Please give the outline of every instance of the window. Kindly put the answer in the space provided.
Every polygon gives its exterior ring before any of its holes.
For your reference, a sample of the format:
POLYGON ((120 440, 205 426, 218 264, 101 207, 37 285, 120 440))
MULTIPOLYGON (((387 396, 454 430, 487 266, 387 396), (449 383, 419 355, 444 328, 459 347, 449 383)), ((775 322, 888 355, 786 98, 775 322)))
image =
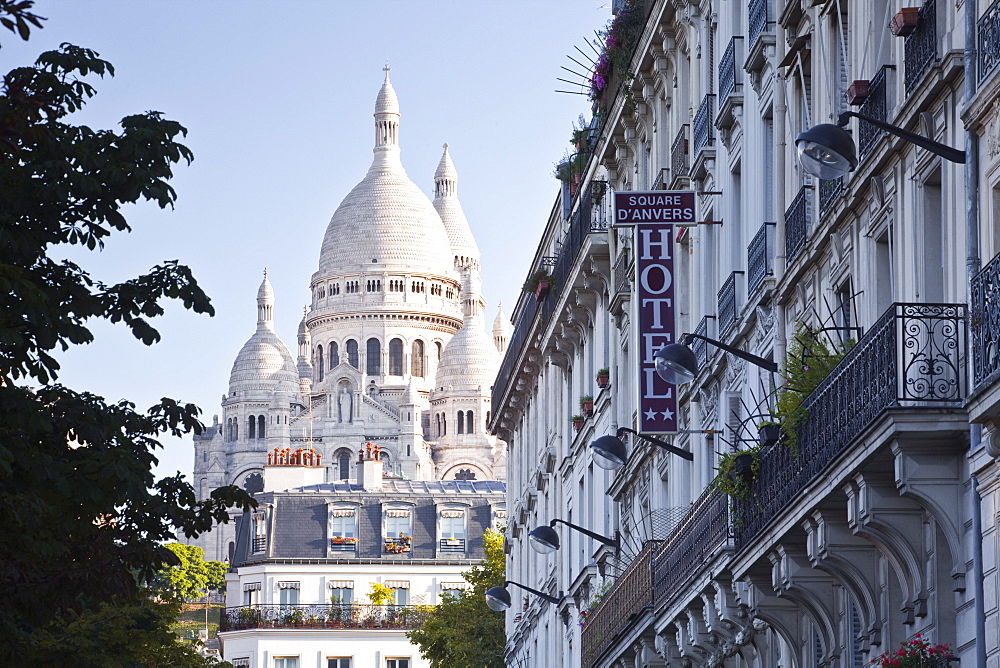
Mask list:
POLYGON ((234 668, 250 668, 250 657, 232 658, 232 664, 234 668))
POLYGON ((328 346, 329 367, 331 370, 336 367, 339 362, 339 345, 335 342, 331 342, 328 346))
POLYGON ((314 366, 318 372, 318 381, 322 381, 324 378, 324 360, 323 349, 322 345, 318 345, 316 349, 316 357, 314 361, 314 366))
POLYGON ((384 552, 393 554, 400 553, 409 553, 412 545, 411 514, 411 509, 389 508, 384 511, 383 522, 384 552))
POLYGON ((339 480, 345 480, 350 478, 350 469, 351 453, 345 451, 341 451, 338 457, 339 480))
POLYGON ((468 410, 466 414, 466 433, 471 434, 476 433, 473 427, 474 419, 474 415, 472 410, 468 410))
POLYGON ((436 428, 436 434, 439 438, 442 435, 441 418, 440 414, 435 414, 436 428))
POLYGON ((464 411, 458 411, 457 418, 457 434, 463 434, 464 432, 465 421, 464 419, 464 411))
POLYGON ((255 427, 256 423, 256 416, 250 416, 248 419, 248 438, 252 440, 256 438, 256 431, 255 427))
POLYGON ((441 342, 435 342, 436 352, 436 358, 438 362, 440 362, 443 350, 441 342))
POLYGON ((336 605, 340 604, 347 605, 353 603, 353 582, 349 581, 333 581, 329 582, 330 598, 331 605, 336 605))
POLYGON ((441 509, 439 516, 439 548, 442 553, 464 553, 466 540, 466 513, 464 509, 441 509))
POLYGON ((351 668, 351 658, 347 657, 327 657, 327 668, 351 668))
POLYGON ((418 340, 412 344, 411 359, 411 375, 415 377, 424 377, 425 373, 424 348, 424 341, 418 340))
POLYGON ((382 585, 393 590, 393 597, 391 605, 404 606, 409 604, 409 598, 408 593, 410 585, 409 581, 399 581, 385 580, 382 585))
POLYGON ((252 548, 254 553, 260 553, 265 551, 266 547, 266 521, 264 512, 254 512, 252 518, 253 531, 252 548))
POLYGON ((369 375, 381 375, 381 370, 380 358, 381 356, 381 346, 378 339, 372 338, 367 341, 366 348, 367 357, 366 372, 369 375))
POLYGON ((355 508, 334 508, 330 510, 329 527, 330 531, 331 551, 355 551, 357 543, 357 513, 355 508))
POLYGON ((346 342, 346 346, 348 358, 348 363, 355 368, 359 368, 359 354, 357 341, 351 339, 346 342))
POLYGON ((403 376, 403 343, 401 339, 395 338, 390 341, 389 346, 389 375, 396 376, 403 376))
POLYGON ((386 658, 386 668, 410 668, 410 658, 401 658, 396 657, 392 658, 386 658))
POLYGON ((265 416, 261 415, 258 418, 258 425, 257 434, 259 439, 265 439, 265 416))
POLYGON ((279 603, 283 606, 294 606, 299 604, 299 594, 300 582, 278 582, 279 592, 279 603))
POLYGON ((274 657, 274 668, 299 668, 299 664, 298 657, 274 657))
POLYGON ((260 582, 254 582, 250 583, 244 583, 243 588, 243 604, 246 606, 256 605, 260 603, 260 593, 262 586, 260 582))

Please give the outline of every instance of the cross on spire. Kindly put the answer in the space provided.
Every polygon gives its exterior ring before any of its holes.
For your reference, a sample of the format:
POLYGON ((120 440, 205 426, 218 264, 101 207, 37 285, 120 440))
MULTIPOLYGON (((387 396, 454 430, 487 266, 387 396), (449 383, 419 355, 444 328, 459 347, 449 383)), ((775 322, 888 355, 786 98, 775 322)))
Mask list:
POLYGON ((389 81, 389 72, 391 68, 390 67, 388 63, 388 61, 386 61, 386 65, 382 68, 385 73, 385 81, 389 81))

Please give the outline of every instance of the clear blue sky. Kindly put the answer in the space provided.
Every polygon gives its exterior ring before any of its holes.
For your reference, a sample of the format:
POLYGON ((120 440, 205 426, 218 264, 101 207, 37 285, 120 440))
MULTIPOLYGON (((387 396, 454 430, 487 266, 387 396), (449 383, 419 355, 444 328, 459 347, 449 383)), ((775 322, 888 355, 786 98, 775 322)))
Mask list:
MULTIPOLYGON (((556 93, 570 59, 610 20, 610 0, 286 1, 38 0, 35 11, 49 19, 26 44, 4 30, 0 60, 2 72, 32 62, 38 53, 66 42, 92 48, 116 66, 115 78, 94 82, 99 93, 75 120, 93 127, 112 127, 125 115, 155 109, 187 126, 195 162, 176 169, 177 207, 171 212, 140 205, 125 212, 135 231, 130 235, 114 235, 103 253, 73 256, 98 278, 109 282, 128 279, 169 258, 189 264, 217 310, 215 318, 193 315, 176 306, 156 323, 164 341, 147 349, 119 327, 96 325, 97 342, 63 355, 60 382, 114 399, 128 398, 144 409, 165 395, 200 405, 207 423, 219 411, 233 359, 255 327, 255 295, 266 265, 276 291, 276 330, 295 355, 295 333, 327 223, 343 196, 364 176, 372 156, 374 102, 387 60, 400 103, 402 160, 411 179, 429 195, 443 143, 447 141, 460 176, 459 195, 482 252, 484 288, 490 323, 501 298, 509 315, 558 189, 552 168, 568 148, 573 122, 590 108, 585 97, 556 93)), ((164 439, 159 475, 181 471, 191 477, 193 447, 190 440, 164 439)))

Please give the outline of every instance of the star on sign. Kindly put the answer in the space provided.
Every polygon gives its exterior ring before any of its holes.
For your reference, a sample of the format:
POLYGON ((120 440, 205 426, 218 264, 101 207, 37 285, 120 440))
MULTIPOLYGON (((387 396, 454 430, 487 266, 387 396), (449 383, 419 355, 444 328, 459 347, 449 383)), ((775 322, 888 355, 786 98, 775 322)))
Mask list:
POLYGON ((668 420, 673 418, 674 414, 672 411, 667 410, 661 412, 663 419, 668 420))
POLYGON ((654 420, 657 413, 657 411, 653 411, 652 409, 648 409, 644 414, 647 419, 650 420, 654 420))

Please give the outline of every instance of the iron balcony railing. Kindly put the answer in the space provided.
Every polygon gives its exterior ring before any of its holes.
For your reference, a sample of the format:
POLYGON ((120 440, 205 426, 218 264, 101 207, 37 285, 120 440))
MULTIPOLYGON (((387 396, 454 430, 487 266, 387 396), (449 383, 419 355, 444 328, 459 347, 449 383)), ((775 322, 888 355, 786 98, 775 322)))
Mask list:
POLYGON ((909 93, 914 89, 936 57, 936 0, 925 0, 919 12, 919 19, 916 30, 905 38, 904 47, 904 83, 906 92, 909 93))
POLYGON ((1000 316, 1000 254, 998 254, 971 281, 970 320, 970 327, 973 377, 971 382, 976 390, 996 380, 1000 375, 1000 316))
POLYGON ((786 264, 790 265, 804 246, 807 238, 811 216, 811 196, 812 186, 804 185, 800 190, 785 213, 785 258, 786 264))
POLYGON ((652 575, 655 610, 660 611, 676 597, 706 565, 712 555, 727 542, 729 521, 727 496, 707 490, 692 505, 686 516, 654 553, 652 563, 652 575))
POLYGON ((439 539, 439 551, 442 553, 465 553, 466 547, 466 543, 465 539, 459 538, 453 538, 449 539, 439 539))
POLYGON ((537 314, 539 303, 532 297, 528 297, 523 310, 514 325, 512 334, 508 342, 508 346, 493 386, 491 396, 492 406, 499 406, 504 392, 510 382, 519 363, 519 358, 524 348, 527 338, 537 314))
POLYGON ((689 126, 684 123, 680 128, 672 143, 670 153, 671 165, 670 169, 671 173, 671 178, 675 184, 678 179, 689 175, 688 151, 688 134, 689 126))
POLYGON ((768 20, 768 5, 771 0, 750 0, 748 8, 748 29, 749 45, 751 48, 759 36, 763 33, 766 28, 768 20))
POLYGON ((614 642, 615 638, 630 626, 638 613, 645 609, 652 609, 653 601, 653 585, 651 575, 652 556, 662 541, 646 541, 640 552, 601 600, 600 604, 586 619, 581 633, 582 655, 581 665, 589 668, 595 665, 603 652, 614 642))
POLYGON ((591 206, 590 219, 590 232, 601 232, 607 230, 612 219, 613 213, 613 198, 609 196, 610 189, 606 181, 592 181, 587 190, 588 200, 591 206))
POLYGON ((717 294, 717 312, 720 337, 725 335, 735 323, 737 319, 739 311, 737 300, 737 291, 736 286, 738 274, 742 274, 744 272, 733 271, 729 276, 717 294))
POLYGON ((701 103, 694 117, 692 127, 692 157, 696 158, 701 150, 705 147, 711 145, 714 137, 713 132, 714 104, 715 94, 707 94, 701 103))
MULTIPOLYGON (((708 359, 708 353, 707 342, 702 339, 695 339, 690 345, 693 352, 698 363, 698 368, 702 369, 706 368, 708 359)), ((708 337, 708 318, 711 316, 704 316, 693 333, 703 337, 708 337)))
MULTIPOLYGON (((883 66, 869 83, 868 95, 863 104, 858 108, 858 113, 885 122, 887 114, 887 86, 886 82, 888 66, 883 66)), ((858 132, 858 143, 859 159, 863 161, 870 152, 874 145, 883 135, 884 131, 865 121, 859 119, 858 132)))
POLYGON ((781 442, 766 448, 760 453, 761 465, 753 483, 753 491, 747 498, 734 500, 736 550, 742 550, 753 543, 769 524, 796 500, 806 487, 820 476, 888 409, 914 407, 959 407, 964 400, 965 306, 960 304, 926 304, 898 303, 893 305, 847 354, 820 385, 804 399, 805 418, 797 430, 797 455, 781 442))
POLYGON ((630 258, 628 252, 624 250, 619 254, 614 267, 614 277, 616 293, 620 294, 629 293, 631 289, 631 279, 632 275, 630 258))
POLYGON ((249 629, 285 629, 292 628, 315 629, 410 629, 422 625, 428 606, 413 606, 358 604, 259 604, 226 608, 221 613, 219 632, 235 631, 249 629))
POLYGON ((980 83, 987 78, 1000 63, 1000 0, 995 0, 984 12, 977 22, 977 49, 979 57, 978 66, 978 76, 980 83))
POLYGON ((774 223, 764 223, 751 241, 748 247, 748 262, 747 291, 748 297, 754 293, 763 283, 768 276, 772 275, 773 243, 770 239, 774 225, 774 223))
POLYGON ((265 551, 266 547, 266 537, 254 537, 252 540, 252 546, 253 552, 257 553, 265 551))
POLYGON ((739 82, 738 67, 736 60, 736 48, 737 40, 742 40, 742 36, 736 36, 731 39, 719 62, 718 68, 719 84, 719 107, 723 108, 730 94, 732 94, 739 82))
POLYGON ((842 178, 826 180, 824 179, 819 180, 819 205, 820 213, 823 214, 830 210, 842 193, 843 187, 842 178))

